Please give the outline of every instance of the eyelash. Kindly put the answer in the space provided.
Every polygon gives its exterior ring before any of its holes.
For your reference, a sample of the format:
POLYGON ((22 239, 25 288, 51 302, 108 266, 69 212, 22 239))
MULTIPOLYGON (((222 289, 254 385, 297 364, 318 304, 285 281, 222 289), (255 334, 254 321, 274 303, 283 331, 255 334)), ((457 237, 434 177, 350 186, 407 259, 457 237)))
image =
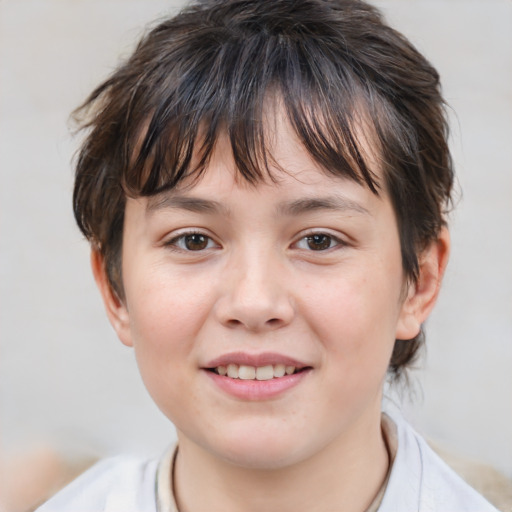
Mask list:
MULTIPOLYGON (((218 246, 210 236, 199 231, 192 231, 188 232, 182 233, 165 243, 165 245, 173 250, 187 252, 201 252, 218 246), (195 250, 186 246, 187 238, 194 237, 202 237, 202 242, 206 243, 205 247, 200 247, 195 250)), ((312 232, 304 235, 296 242, 292 246, 296 248, 310 252, 326 252, 341 246, 346 246, 347 244, 334 235, 324 232, 312 232), (328 246, 315 249, 311 249, 310 242, 321 244, 321 240, 314 240, 315 237, 327 239, 328 246), (307 247, 300 247, 300 244, 307 244, 307 247)))

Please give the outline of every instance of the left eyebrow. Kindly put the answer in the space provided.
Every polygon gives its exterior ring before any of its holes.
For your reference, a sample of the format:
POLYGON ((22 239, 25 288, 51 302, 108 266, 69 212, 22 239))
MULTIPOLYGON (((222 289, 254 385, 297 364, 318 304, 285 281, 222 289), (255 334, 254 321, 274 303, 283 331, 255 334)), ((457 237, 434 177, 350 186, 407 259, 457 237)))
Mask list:
POLYGON ((228 214, 227 209, 224 205, 217 201, 209 200, 200 198, 170 194, 163 194, 149 198, 146 210, 148 214, 164 209, 178 209, 185 210, 197 213, 203 213, 216 214, 221 213, 228 214))
POLYGON ((360 214, 371 215, 369 211, 360 204, 342 196, 335 195, 325 197, 305 198, 279 204, 277 209, 279 214, 293 216, 319 210, 351 211, 360 214))

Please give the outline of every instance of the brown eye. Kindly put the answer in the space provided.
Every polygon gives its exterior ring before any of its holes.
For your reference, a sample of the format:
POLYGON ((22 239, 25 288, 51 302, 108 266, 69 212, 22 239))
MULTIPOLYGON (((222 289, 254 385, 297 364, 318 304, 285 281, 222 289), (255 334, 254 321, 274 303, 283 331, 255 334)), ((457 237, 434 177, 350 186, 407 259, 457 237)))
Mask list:
POLYGON ((204 234, 191 232, 183 234, 174 238, 165 244, 168 248, 188 252, 197 252, 218 247, 212 238, 204 234))
POLYGON ((330 248, 333 241, 331 237, 325 234, 314 234, 306 237, 307 246, 311 250, 316 251, 320 251, 325 250, 330 248))
POLYGON ((198 251, 206 249, 208 246, 209 239, 207 236, 200 234, 191 234, 183 237, 183 243, 187 250, 194 251, 198 251))

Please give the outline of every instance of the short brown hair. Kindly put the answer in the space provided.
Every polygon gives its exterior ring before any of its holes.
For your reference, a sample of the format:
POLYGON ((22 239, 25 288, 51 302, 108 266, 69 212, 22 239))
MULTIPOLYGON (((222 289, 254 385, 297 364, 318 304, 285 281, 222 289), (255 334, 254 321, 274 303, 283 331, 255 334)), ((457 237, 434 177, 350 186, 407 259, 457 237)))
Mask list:
MULTIPOLYGON (((104 256, 107 274, 113 290, 122 298, 121 253, 125 197, 150 196, 176 186, 187 175, 204 172, 220 131, 228 135, 239 174, 252 183, 269 174, 269 152, 266 146, 263 125, 264 102, 270 92, 280 96, 289 120, 305 148, 326 172, 346 176, 369 187, 377 195, 382 186, 365 163, 364 152, 356 136, 354 118, 362 109, 378 146, 384 181, 397 217, 404 273, 410 281, 418 278, 418 256, 427 244, 438 237, 451 196, 453 169, 447 142, 448 129, 438 73, 404 36, 388 26, 377 9, 359 0, 203 0, 190 5, 177 15, 160 23, 144 36, 129 59, 101 84, 75 113, 80 127, 89 130, 78 156, 73 202, 76 221, 84 234, 104 256), (192 154, 200 153, 199 165, 191 166, 192 154)), ((397 376, 415 357, 424 337, 422 332, 413 340, 396 340, 389 370, 397 376)))

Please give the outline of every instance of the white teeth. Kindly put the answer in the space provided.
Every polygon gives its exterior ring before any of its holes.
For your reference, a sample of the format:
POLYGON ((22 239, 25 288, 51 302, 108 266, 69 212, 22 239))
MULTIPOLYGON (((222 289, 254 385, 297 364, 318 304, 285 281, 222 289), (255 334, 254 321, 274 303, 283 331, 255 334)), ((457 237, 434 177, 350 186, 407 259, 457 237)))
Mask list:
POLYGON ((242 365, 239 368, 238 375, 239 379, 246 380, 254 380, 256 376, 256 371, 255 367, 254 367, 242 365))
POLYGON ((273 367, 273 369, 274 377, 278 377, 276 378, 283 377, 285 374, 285 365, 283 364, 278 364, 273 367))
POLYGON ((235 379, 239 377, 239 369, 238 365, 233 364, 229 364, 227 367, 227 376, 235 379))
POLYGON ((295 373, 296 368, 295 366, 280 364, 256 367, 245 365, 228 364, 227 366, 218 366, 215 370, 218 375, 225 376, 235 379, 248 380, 257 380, 261 381, 266 380, 270 380, 273 378, 280 378, 295 373))
POLYGON ((295 370, 295 367, 293 366, 286 366, 285 369, 286 374, 289 375, 293 374, 295 370))
POLYGON ((266 366, 257 368, 255 374, 256 372, 256 379, 261 381, 264 380, 269 380, 273 378, 274 376, 274 370, 272 365, 268 365, 266 366))

